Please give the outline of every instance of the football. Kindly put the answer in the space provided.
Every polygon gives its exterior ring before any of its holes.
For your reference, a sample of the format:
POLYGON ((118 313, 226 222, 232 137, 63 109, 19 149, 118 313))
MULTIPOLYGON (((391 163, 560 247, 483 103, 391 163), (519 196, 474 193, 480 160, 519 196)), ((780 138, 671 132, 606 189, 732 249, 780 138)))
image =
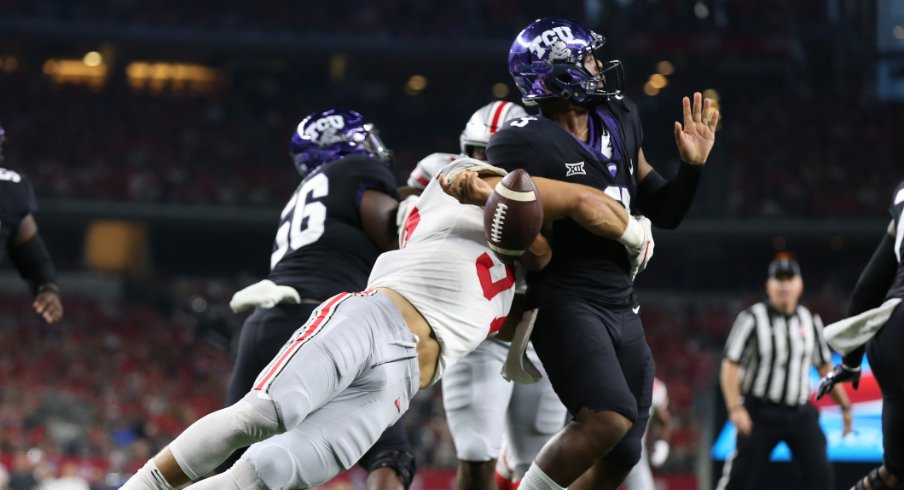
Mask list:
POLYGON ((502 261, 510 262, 522 255, 539 234, 543 221, 543 208, 536 188, 528 173, 522 169, 516 169, 505 176, 496 186, 485 207, 484 221, 485 235, 489 246, 502 261))

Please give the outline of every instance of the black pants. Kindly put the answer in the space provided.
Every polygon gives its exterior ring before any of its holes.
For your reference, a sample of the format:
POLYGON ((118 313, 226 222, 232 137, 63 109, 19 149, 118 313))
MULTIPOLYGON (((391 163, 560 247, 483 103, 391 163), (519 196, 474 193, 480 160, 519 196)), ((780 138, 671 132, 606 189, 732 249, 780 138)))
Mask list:
POLYGON ((828 460, 826 438, 819 425, 819 413, 810 403, 799 407, 789 407, 751 399, 744 402, 745 406, 750 414, 753 426, 751 434, 746 437, 738 436, 735 454, 725 464, 724 475, 717 488, 729 490, 752 490, 760 488, 759 477, 764 471, 773 450, 779 442, 785 441, 789 447, 796 466, 801 469, 804 479, 803 487, 791 482, 784 488, 796 488, 819 490, 834 488, 832 470, 828 460))
POLYGON ((867 354, 870 365, 882 392, 883 400, 882 425, 883 432, 884 462, 885 467, 899 478, 904 478, 904 354, 904 306, 898 305, 885 325, 867 345, 867 354))
POLYGON ((583 408, 599 411, 615 411, 635 423, 623 439, 603 458, 609 463, 629 469, 639 461, 641 454, 641 442, 649 417, 655 367, 639 316, 630 307, 614 308, 593 304, 577 296, 544 293, 538 300, 539 310, 531 340, 557 394, 570 413, 576 414, 583 408))
MULTIPOLYGON (((305 323, 311 314, 320 304, 281 305, 270 309, 256 309, 246 320, 241 330, 236 361, 227 391, 226 406, 232 405, 242 398, 252 389, 255 379, 285 344, 293 333, 305 323)), ((394 463, 385 464, 385 453, 396 451, 399 466, 406 466, 412 477, 414 472, 413 449, 404 426, 404 418, 385 431, 374 445, 359 461, 360 465, 370 472, 376 464, 393 467, 394 463)), ((236 452, 220 469, 227 469, 242 455, 243 450, 236 452)))

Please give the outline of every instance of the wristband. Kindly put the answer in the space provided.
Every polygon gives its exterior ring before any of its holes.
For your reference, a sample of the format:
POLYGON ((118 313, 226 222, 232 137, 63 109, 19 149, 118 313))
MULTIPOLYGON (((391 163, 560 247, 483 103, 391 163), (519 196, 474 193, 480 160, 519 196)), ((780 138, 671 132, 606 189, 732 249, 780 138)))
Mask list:
POLYGON ((632 249, 639 249, 643 243, 645 234, 643 227, 633 216, 629 216, 627 225, 624 232, 617 240, 621 244, 632 249))

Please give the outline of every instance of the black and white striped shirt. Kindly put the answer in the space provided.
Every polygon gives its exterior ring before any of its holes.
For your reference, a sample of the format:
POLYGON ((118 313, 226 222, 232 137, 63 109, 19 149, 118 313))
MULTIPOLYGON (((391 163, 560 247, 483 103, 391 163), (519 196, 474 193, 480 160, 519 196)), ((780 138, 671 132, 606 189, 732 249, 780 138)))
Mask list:
POLYGON ((812 365, 818 367, 831 362, 831 355, 823 334, 822 320, 801 305, 792 316, 785 316, 761 301, 739 314, 733 326, 726 344, 724 358, 741 365, 741 392, 744 396, 790 406, 799 406, 807 403, 809 396, 809 370, 812 365))

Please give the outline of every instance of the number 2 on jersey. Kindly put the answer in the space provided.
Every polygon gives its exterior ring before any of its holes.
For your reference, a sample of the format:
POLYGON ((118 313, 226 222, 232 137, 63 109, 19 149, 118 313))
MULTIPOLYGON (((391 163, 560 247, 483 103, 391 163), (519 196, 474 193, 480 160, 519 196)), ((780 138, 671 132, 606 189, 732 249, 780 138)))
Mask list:
POLYGON ((271 258, 271 270, 290 250, 294 251, 318 240, 323 233, 326 216, 326 206, 321 202, 312 200, 327 196, 329 189, 328 177, 322 173, 316 175, 300 186, 281 213, 282 222, 277 232, 274 248, 271 258))

